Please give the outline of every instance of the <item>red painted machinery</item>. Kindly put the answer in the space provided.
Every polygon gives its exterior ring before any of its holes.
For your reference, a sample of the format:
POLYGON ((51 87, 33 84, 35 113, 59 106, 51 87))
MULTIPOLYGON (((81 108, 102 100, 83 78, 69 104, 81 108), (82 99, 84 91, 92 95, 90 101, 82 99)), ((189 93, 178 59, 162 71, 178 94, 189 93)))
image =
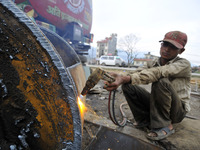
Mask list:
POLYGON ((60 36, 64 38, 74 49, 78 55, 81 55, 80 57, 83 63, 84 62, 86 61, 82 55, 86 55, 88 54, 88 49, 90 49, 90 43, 92 42, 93 36, 94 35, 90 34, 92 23, 92 0, 14 0, 14 1, 21 10, 27 13, 27 15, 33 19, 36 23, 49 29, 55 32, 60 36))

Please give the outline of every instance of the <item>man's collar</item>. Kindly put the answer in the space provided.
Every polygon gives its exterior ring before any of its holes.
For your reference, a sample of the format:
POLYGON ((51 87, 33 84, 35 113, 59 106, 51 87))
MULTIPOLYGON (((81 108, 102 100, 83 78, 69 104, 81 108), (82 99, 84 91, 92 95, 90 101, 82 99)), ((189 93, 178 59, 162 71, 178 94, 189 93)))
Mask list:
POLYGON ((177 60, 179 57, 178 56, 173 59, 167 62, 166 64, 170 64, 177 60))
MULTIPOLYGON (((161 57, 160 57, 155 61, 153 62, 153 66, 161 66, 160 61, 161 57)), ((166 64, 171 64, 172 63, 180 57, 178 56, 173 59, 167 62, 166 64)))

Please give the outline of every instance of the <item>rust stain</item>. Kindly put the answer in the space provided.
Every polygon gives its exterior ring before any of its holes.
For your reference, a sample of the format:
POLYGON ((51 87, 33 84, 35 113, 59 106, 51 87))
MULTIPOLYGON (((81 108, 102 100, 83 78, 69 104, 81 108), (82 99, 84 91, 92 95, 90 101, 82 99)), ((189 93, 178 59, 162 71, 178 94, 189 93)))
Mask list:
MULTIPOLYGON (((46 52, 40 45, 36 39, 29 30, 23 24, 17 21, 13 16, 8 13, 0 6, 0 8, 3 13, 0 13, 0 18, 4 18, 3 22, 5 22, 6 26, 1 23, 0 28, 3 29, 3 34, 1 34, 1 39, 4 39, 1 42, 1 50, 5 55, 9 56, 10 60, 8 60, 17 72, 17 76, 19 76, 19 82, 16 87, 23 94, 24 98, 24 103, 30 102, 37 115, 36 118, 39 124, 32 125, 39 131, 40 137, 39 142, 43 148, 47 148, 54 149, 59 146, 57 145, 63 138, 67 141, 74 141, 74 136, 72 114, 70 108, 67 98, 67 94, 61 83, 60 77, 57 69, 52 62, 51 58, 49 56, 46 52)), ((9 96, 5 102, 6 103, 11 103, 11 99, 9 96)), ((1 74, 1 78, 5 78, 6 74, 1 74)), ((22 109, 28 111, 28 109, 24 108, 22 109)), ((4 68, 8 70, 11 68, 4 68)))

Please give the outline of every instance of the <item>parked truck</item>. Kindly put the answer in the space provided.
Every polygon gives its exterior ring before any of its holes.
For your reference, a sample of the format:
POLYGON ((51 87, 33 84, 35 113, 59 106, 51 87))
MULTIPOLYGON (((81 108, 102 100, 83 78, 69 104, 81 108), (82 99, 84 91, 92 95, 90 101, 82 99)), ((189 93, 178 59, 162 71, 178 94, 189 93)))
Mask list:
POLYGON ((56 33, 63 38, 71 45, 83 63, 86 62, 86 57, 83 56, 87 55, 90 48, 90 44, 93 40, 93 34, 90 33, 92 24, 92 0, 13 0, 22 11, 23 11, 30 17, 34 20, 35 23, 46 28, 47 28, 56 33))

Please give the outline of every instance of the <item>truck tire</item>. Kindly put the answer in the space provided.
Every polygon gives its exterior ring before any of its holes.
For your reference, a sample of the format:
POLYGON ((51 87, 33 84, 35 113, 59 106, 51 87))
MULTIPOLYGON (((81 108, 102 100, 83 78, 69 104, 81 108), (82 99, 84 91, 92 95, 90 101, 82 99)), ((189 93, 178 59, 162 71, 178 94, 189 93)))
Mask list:
POLYGON ((115 66, 119 67, 120 65, 117 63, 115 66))

